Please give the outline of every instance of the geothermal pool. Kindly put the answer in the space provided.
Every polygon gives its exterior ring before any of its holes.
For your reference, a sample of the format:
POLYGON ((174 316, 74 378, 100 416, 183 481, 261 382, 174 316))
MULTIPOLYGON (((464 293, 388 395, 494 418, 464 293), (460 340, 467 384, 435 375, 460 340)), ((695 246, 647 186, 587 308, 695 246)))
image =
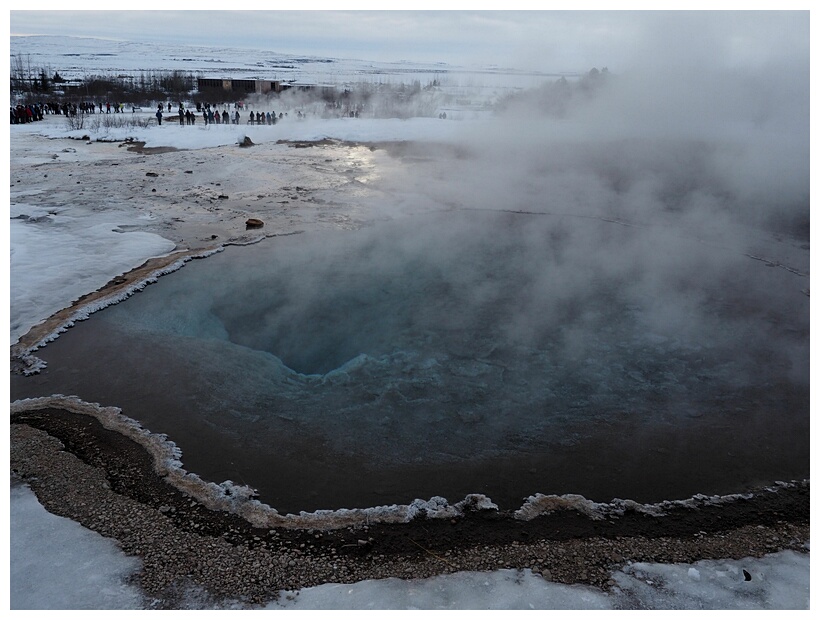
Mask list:
POLYGON ((751 259, 736 247, 711 246, 660 227, 632 226, 592 218, 470 211, 455 211, 380 223, 361 230, 306 233, 225 250, 164 277, 126 301, 98 312, 37 353, 49 365, 39 376, 11 378, 13 399, 60 393, 119 408, 153 432, 167 434, 182 450, 184 467, 213 482, 232 481, 258 488, 261 500, 282 512, 384 505, 441 495, 455 503, 469 493, 487 493, 501 508, 516 508, 532 493, 578 493, 602 502, 617 497, 648 501, 741 491, 749 486, 809 476, 809 300, 794 274, 751 259))

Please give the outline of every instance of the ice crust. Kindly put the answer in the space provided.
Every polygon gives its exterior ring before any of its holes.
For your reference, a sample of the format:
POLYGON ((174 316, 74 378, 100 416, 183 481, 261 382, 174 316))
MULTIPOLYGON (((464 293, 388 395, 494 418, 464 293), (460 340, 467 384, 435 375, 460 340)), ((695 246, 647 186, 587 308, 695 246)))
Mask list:
MULTIPOLYGON (((619 517, 631 512, 654 517, 665 517, 671 509, 684 508, 696 509, 702 506, 726 504, 754 497, 753 493, 705 496, 701 493, 685 500, 667 500, 651 504, 643 504, 627 499, 616 499, 607 503, 597 503, 577 494, 547 495, 538 493, 527 498, 523 506, 513 513, 516 518, 524 521, 561 511, 576 511, 594 520, 603 520, 614 517, 619 517)), ((789 485, 798 483, 779 483, 765 489, 775 493, 780 485, 789 485)))

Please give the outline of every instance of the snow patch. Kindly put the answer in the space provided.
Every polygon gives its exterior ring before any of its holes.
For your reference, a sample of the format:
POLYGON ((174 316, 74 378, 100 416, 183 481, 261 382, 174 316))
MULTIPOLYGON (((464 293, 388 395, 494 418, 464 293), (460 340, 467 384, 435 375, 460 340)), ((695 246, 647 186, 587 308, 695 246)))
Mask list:
POLYGON ((74 521, 47 512, 30 489, 22 484, 13 484, 10 490, 10 526, 12 533, 9 546, 9 603, 11 609, 137 609, 144 608, 144 600, 138 588, 128 584, 128 579, 140 569, 140 560, 125 555, 115 542, 83 527, 74 521))

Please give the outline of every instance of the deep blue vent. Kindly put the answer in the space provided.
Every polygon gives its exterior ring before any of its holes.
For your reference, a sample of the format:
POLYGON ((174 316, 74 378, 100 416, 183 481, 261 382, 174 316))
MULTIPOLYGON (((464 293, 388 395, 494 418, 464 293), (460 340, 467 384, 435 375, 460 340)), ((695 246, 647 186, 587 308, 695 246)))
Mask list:
POLYGON ((370 274, 360 255, 348 253, 336 259, 340 264, 332 266, 318 290, 309 290, 317 284, 312 278, 300 279, 297 271, 290 270, 270 275, 267 289, 270 298, 261 302, 260 306, 243 305, 238 306, 223 298, 214 305, 213 312, 223 323, 231 341, 249 347, 267 351, 279 357, 286 366, 301 374, 325 374, 344 365, 361 354, 377 357, 401 347, 418 314, 415 306, 423 300, 415 297, 424 292, 416 290, 414 279, 382 274, 370 274))
POLYGON ((456 262, 447 262, 434 253, 409 254, 405 251, 385 252, 385 248, 373 248, 373 240, 355 239, 356 245, 346 245, 317 258, 298 251, 282 264, 272 265, 272 271, 237 303, 235 297, 218 296, 211 310, 224 326, 231 341, 241 345, 270 352, 298 373, 323 375, 363 355, 375 358, 405 350, 434 356, 457 350, 456 357, 485 357, 494 347, 485 344, 495 340, 500 347, 512 313, 529 283, 513 259, 520 252, 514 241, 486 245, 486 239, 462 239, 461 255, 456 262))
POLYGON ((441 494, 454 501, 477 491, 514 506, 533 492, 580 493, 601 501, 621 497, 651 501, 707 492, 731 492, 746 484, 808 474, 808 302, 799 277, 733 251, 712 247, 658 229, 627 227, 594 219, 487 213, 450 213, 391 222, 354 232, 308 233, 237 248, 197 261, 70 330, 42 352, 49 372, 34 381, 13 380, 14 397, 65 392, 119 407, 153 431, 166 433, 182 447, 185 465, 209 480, 251 483, 275 508, 295 510, 376 505, 441 494))

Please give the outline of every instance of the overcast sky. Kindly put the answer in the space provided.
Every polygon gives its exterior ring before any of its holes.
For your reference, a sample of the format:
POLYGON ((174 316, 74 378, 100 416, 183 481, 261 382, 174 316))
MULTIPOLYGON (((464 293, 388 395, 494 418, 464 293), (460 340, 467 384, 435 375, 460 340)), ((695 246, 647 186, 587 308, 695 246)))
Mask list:
MULTIPOLYGON (((269 49, 285 53, 387 61, 408 60, 442 62, 459 65, 493 65, 545 71, 580 71, 606 66, 617 72, 648 64, 688 65, 704 63, 726 67, 807 61, 809 52, 809 11, 786 12, 568 11, 334 11, 318 9, 307 11, 67 11, 10 11, 10 34, 53 34, 100 37, 140 41, 170 41, 181 43, 269 49)), ((199 5, 188 2, 154 3, 146 0, 139 7, 186 7, 199 5)), ((322 3, 300 2, 293 4, 302 8, 322 7, 322 3)), ((255 0, 242 6, 259 7, 255 0)))

